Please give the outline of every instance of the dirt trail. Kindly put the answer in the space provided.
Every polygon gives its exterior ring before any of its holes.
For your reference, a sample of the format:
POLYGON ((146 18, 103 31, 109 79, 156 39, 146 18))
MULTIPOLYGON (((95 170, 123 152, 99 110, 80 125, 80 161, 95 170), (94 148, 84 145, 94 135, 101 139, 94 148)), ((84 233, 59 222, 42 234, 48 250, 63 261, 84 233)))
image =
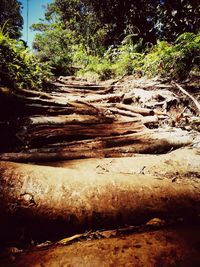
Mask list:
POLYGON ((96 84, 72 77, 61 77, 45 92, 24 90, 12 92, 12 97, 18 108, 16 114, 10 114, 0 124, 2 149, 0 155, 0 210, 1 214, 0 227, 2 250, 0 266, 153 266, 200 266, 199 240, 200 190, 200 123, 198 106, 199 96, 197 88, 194 95, 190 87, 170 83, 157 79, 133 79, 133 77, 125 77, 118 81, 110 81, 96 84), (93 234, 80 234, 90 230, 97 231, 93 234), (127 230, 119 231, 119 227, 127 227, 127 230), (12 142, 12 146, 8 146, 8 137, 12 142), (110 231, 98 233, 101 229, 110 231), (75 233, 79 236, 69 237, 75 233), (65 236, 65 240, 58 243, 65 236), (50 239, 50 243, 44 242, 50 239))

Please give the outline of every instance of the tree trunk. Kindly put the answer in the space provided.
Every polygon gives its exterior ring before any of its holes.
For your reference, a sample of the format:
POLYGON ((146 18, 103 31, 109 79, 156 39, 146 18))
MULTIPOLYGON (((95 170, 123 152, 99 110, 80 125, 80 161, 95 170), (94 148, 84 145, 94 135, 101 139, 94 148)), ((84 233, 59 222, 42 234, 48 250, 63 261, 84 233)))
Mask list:
MULTIPOLYGON (((25 228, 34 235, 41 237, 48 233, 54 234, 63 233, 68 234, 93 229, 111 228, 126 225, 132 225, 144 223, 149 219, 157 217, 162 219, 185 218, 190 220, 194 220, 198 218, 200 211, 200 189, 199 172, 192 171, 190 176, 175 172, 171 177, 159 175, 142 174, 142 169, 140 174, 132 173, 101 172, 100 167, 95 170, 85 169, 68 169, 43 166, 21 164, 8 162, 0 162, 0 169, 0 210, 2 218, 0 228, 3 234, 7 230, 3 227, 7 217, 9 222, 25 228)), ((12 232, 13 227, 9 227, 9 233, 12 232)))
POLYGON ((21 126, 17 132, 17 136, 26 144, 37 143, 37 140, 49 141, 53 138, 59 142, 59 138, 64 139, 65 141, 69 139, 74 140, 86 138, 91 138, 111 136, 125 134, 129 133, 140 132, 146 129, 144 123, 156 122, 158 120, 153 116, 149 116, 142 118, 137 117, 133 118, 125 117, 98 117, 86 115, 81 116, 75 115, 70 115, 66 116, 60 116, 50 117, 46 116, 36 117, 31 117, 21 121, 21 126))
POLYGON ((19 162, 35 162, 54 161, 71 159, 88 158, 115 157, 128 157, 132 156, 136 153, 142 153, 149 154, 153 153, 158 154, 167 152, 173 149, 192 144, 195 140, 196 134, 190 133, 186 131, 169 129, 170 130, 147 130, 136 133, 126 135, 122 135, 106 137, 102 137, 91 139, 64 143, 64 142, 56 144, 48 145, 46 147, 33 149, 18 153, 0 153, 0 160, 14 161, 19 162))

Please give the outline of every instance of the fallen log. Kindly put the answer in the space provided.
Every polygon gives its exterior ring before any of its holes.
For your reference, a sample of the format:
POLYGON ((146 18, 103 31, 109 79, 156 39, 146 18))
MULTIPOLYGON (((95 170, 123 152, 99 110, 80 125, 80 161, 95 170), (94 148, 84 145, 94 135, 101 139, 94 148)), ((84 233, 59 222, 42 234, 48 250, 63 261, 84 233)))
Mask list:
POLYGON ((120 104, 116 104, 116 107, 120 109, 123 109, 128 111, 132 111, 134 113, 140 114, 144 116, 155 115, 167 115, 166 112, 162 112, 158 110, 154 109, 146 108, 138 107, 130 105, 127 105, 119 103, 120 104))
POLYGON ((123 134, 140 132, 146 129, 145 124, 153 123, 157 122, 157 118, 151 116, 140 119, 141 118, 129 118, 119 117, 114 119, 114 117, 104 117, 86 116, 68 115, 70 116, 42 117, 31 117, 21 121, 21 126, 16 134, 17 136, 23 143, 28 145, 33 144, 37 144, 37 140, 42 140, 42 144, 50 143, 52 139, 57 141, 62 140, 73 140, 90 138, 94 138, 104 136, 114 136, 123 134))
POLYGON ((69 106, 64 106, 50 105, 47 103, 46 105, 39 103, 34 103, 34 100, 33 103, 26 103, 26 110, 30 110, 32 111, 31 114, 34 115, 42 114, 47 115, 64 115, 73 114, 90 115, 94 115, 98 116, 98 115, 102 116, 104 114, 105 110, 106 109, 99 109, 94 107, 86 108, 86 105, 78 105, 77 104, 78 108, 74 106, 75 107, 69 106))
POLYGON ((79 88, 77 89, 82 89, 84 92, 84 89, 88 89, 89 88, 90 90, 94 90, 105 89, 109 86, 107 85, 100 85, 98 84, 85 81, 77 80, 68 79, 67 77, 62 77, 62 76, 58 78, 58 82, 70 88, 76 89, 79 88))
POLYGON ((94 95, 90 94, 89 96, 85 96, 84 100, 87 102, 91 103, 102 102, 113 103, 117 102, 121 102, 124 96, 124 93, 112 93, 114 94, 101 95, 94 95))
POLYGON ((156 154, 165 153, 173 149, 179 148, 183 146, 191 145, 195 141, 196 133, 189 133, 180 129, 176 130, 172 129, 166 130, 148 130, 137 133, 128 134, 116 136, 102 137, 91 139, 65 143, 65 142, 54 144, 41 148, 32 149, 18 153, 0 153, 0 160, 22 162, 35 162, 54 161, 70 159, 90 158, 113 157, 132 157, 135 153, 156 154))
MULTIPOLYGON (((19 101, 24 104, 24 106, 40 107, 40 108, 44 110, 42 111, 48 114, 50 108, 51 109, 52 108, 60 110, 64 109, 65 110, 72 108, 78 113, 80 109, 80 111, 84 110, 85 114, 101 114, 101 110, 97 107, 91 104, 84 101, 86 98, 83 99, 82 96, 77 97, 72 95, 68 94, 64 97, 61 93, 61 97, 52 95, 50 93, 46 93, 38 91, 31 90, 25 89, 20 89, 13 91, 8 88, 5 88, 7 97, 12 96, 15 100, 19 101)), ((115 98, 118 96, 116 95, 111 95, 111 99, 115 98)), ((0 88, 0 93, 2 93, 2 88, 0 88)), ((4 90, 2 94, 5 94, 4 90)), ((109 97, 109 95, 105 97, 109 97)))
POLYGON ((95 90, 95 93, 93 87, 88 87, 87 89, 83 88, 82 89, 78 88, 69 87, 66 85, 65 85, 58 83, 53 83, 54 87, 54 94, 59 94, 57 95, 64 93, 71 93, 73 92, 75 94, 105 94, 113 92, 113 87, 99 87, 98 90, 95 90), (56 93, 55 91, 56 89, 56 93))
MULTIPOLYGON (((175 267, 173 266, 191 267, 200 266, 199 241, 200 243, 200 232, 197 226, 188 228, 184 227, 177 227, 174 229, 167 229, 127 235, 121 235, 114 237, 110 236, 105 232, 108 236, 108 238, 97 240, 80 241, 67 246, 57 244, 47 247, 41 245, 28 252, 23 252, 16 248, 10 249, 10 253, 7 252, 7 258, 0 260, 0 266, 4 267, 7 266, 17 267, 46 266, 50 267, 59 266, 94 266, 98 267, 105 266, 129 266, 133 267, 146 266, 150 267, 161 266, 175 267)), ((101 234, 97 232, 97 236, 101 234)))
MULTIPOLYGON (((185 218, 189 220, 194 220, 198 218, 200 211, 200 179, 193 177, 192 179, 184 177, 184 183, 174 182, 169 179, 162 176, 161 177, 139 174, 119 174, 113 173, 100 174, 92 172, 89 170, 83 172, 69 169, 32 165, 21 164, 9 162, 0 162, 0 207, 1 217, 0 224, 7 221, 12 224, 27 228, 29 232, 40 237, 44 235, 48 232, 59 234, 63 233, 67 234, 94 229, 111 228, 126 225, 134 225, 144 223, 150 219, 157 217, 162 219, 185 218)), ((2 224, 0 228, 1 235, 4 236, 5 229, 2 224)), ((12 231, 12 227, 9 227, 8 231, 12 231)))
POLYGON ((127 111, 119 109, 115 107, 110 107, 108 108, 107 106, 107 108, 111 113, 123 116, 130 117, 141 117, 143 116, 137 113, 135 113, 131 111, 125 110, 127 111))
POLYGON ((57 162, 52 162, 46 163, 46 165, 65 168, 78 170, 84 172, 88 170, 99 173, 103 174, 109 173, 116 174, 141 174, 157 176, 160 180, 162 176, 166 177, 174 181, 182 181, 185 177, 187 178, 200 177, 200 148, 192 148, 184 147, 186 148, 181 148, 166 154, 158 155, 152 155, 138 154, 133 157, 119 158, 84 159, 78 160, 72 160, 57 162))
POLYGON ((45 115, 41 116, 32 116, 24 118, 23 117, 20 121, 20 124, 27 127, 28 126, 32 126, 51 125, 69 125, 74 123, 75 124, 89 124, 87 125, 94 124, 111 123, 114 121, 114 117, 101 117, 89 115, 84 115, 72 114, 74 115, 69 114, 71 115, 46 116, 45 115))

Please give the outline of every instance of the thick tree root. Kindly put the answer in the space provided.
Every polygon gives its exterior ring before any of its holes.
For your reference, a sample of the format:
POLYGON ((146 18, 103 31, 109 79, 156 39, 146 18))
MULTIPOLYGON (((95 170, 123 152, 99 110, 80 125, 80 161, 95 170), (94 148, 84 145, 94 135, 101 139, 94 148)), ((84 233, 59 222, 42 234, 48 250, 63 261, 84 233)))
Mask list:
POLYGON ((41 148, 27 150, 19 153, 0 153, 0 160, 22 162, 42 162, 84 158, 117 157, 129 157, 134 156, 135 153, 156 154, 165 153, 171 150, 195 143, 196 133, 189 133, 180 129, 176 130, 172 129, 164 130, 147 130, 149 129, 136 133, 105 137, 101 137, 93 139, 54 144, 41 148))
MULTIPOLYGON (((101 171, 101 167, 94 169, 79 168, 75 169, 67 168, 60 168, 4 162, 0 162, 0 181, 1 185, 0 192, 0 209, 2 218, 10 217, 15 219, 13 223, 17 222, 29 228, 30 232, 37 232, 39 227, 38 235, 43 235, 45 231, 53 233, 57 231, 68 233, 79 231, 94 229, 111 228, 128 224, 131 225, 143 223, 150 219, 155 217, 166 218, 175 218, 184 217, 190 220, 197 218, 200 213, 200 189, 199 170, 197 164, 194 163, 189 169, 191 174, 188 176, 186 170, 179 173, 176 172, 176 165, 190 163, 182 162, 179 154, 179 160, 173 153, 174 164, 173 162, 174 174, 171 170, 171 176, 169 169, 163 172, 165 164, 170 164, 168 156, 165 161, 162 155, 159 164, 164 166, 160 168, 161 173, 149 172, 150 166, 147 159, 147 172, 140 163, 141 168, 140 173, 134 171, 134 166, 131 174, 129 166, 128 173, 118 172, 101 171), (42 222, 43 226, 48 223, 50 224, 42 229, 42 222)), ((198 162, 198 153, 192 156, 194 161, 198 162)), ((155 160, 151 166, 155 166, 155 160)), ((145 165, 144 159, 141 159, 145 165)), ((0 228, 4 231, 3 227, 0 228)))

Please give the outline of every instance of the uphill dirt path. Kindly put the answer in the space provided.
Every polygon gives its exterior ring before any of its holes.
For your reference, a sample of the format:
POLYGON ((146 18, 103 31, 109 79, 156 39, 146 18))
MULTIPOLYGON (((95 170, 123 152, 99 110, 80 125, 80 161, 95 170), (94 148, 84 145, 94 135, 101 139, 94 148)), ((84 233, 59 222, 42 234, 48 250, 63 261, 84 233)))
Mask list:
POLYGON ((121 79, 103 82, 90 82, 74 77, 58 77, 45 92, 4 88, 0 95, 1 112, 0 121, 0 206, 1 217, 0 224, 1 247, 0 266, 200 266, 200 237, 199 233, 200 209, 200 112, 199 105, 200 93, 197 82, 179 84, 167 80, 142 78, 138 79, 128 76, 121 79), (13 110, 9 109, 12 104, 13 110))

